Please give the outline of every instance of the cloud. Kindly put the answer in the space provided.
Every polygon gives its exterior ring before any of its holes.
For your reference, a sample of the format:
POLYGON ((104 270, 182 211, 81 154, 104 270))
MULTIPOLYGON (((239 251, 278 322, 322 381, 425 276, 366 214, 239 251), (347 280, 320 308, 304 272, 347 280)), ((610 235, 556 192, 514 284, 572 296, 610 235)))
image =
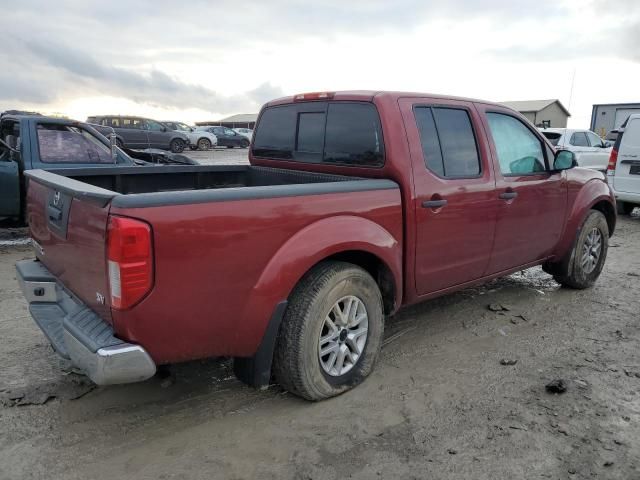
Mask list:
MULTIPOLYGON (((94 94, 100 94, 128 98, 136 102, 154 106, 184 108, 198 108, 203 110, 219 112, 246 111, 256 111, 261 104, 272 98, 283 95, 282 90, 268 82, 264 82, 254 89, 240 95, 224 96, 213 90, 200 85, 186 83, 156 68, 144 73, 103 63, 76 47, 37 39, 30 39, 22 43, 19 53, 24 58, 29 58, 29 64, 48 67, 54 75, 62 76, 70 80, 66 86, 69 94, 78 89, 94 94)), ((14 99, 36 103, 49 101, 53 98, 46 84, 40 81, 15 84, 8 78, 0 77, 0 83, 5 99, 14 99)))
MULTIPOLYGON (((312 39, 320 40, 313 45, 326 44, 339 37, 381 39, 387 34, 402 35, 443 21, 458 25, 473 21, 485 21, 490 41, 483 37, 467 39, 473 49, 499 61, 555 61, 597 56, 616 56, 640 62, 640 13, 637 0, 621 0, 627 7, 613 9, 607 0, 408 0, 393 2, 386 0, 326 0, 314 3, 285 0, 257 1, 195 0, 182 4, 173 0, 88 2, 84 0, 21 0, 3 11, 0 21, 4 44, 0 52, 0 65, 11 67, 0 69, 0 100, 44 104, 57 100, 102 95, 124 98, 146 105, 227 113, 255 111, 263 102, 285 94, 279 84, 287 80, 287 69, 296 70, 296 59, 278 55, 280 49, 312 39), (250 84, 245 75, 233 95, 221 86, 233 81, 235 64, 250 65, 261 54, 269 54, 275 60, 271 68, 250 69, 250 84), (600 28, 599 22, 583 24, 568 21, 585 12, 592 12, 616 23, 617 28, 600 28), (194 66, 216 74, 199 78, 194 66), (550 33, 552 42, 544 43, 550 33)), ((446 49, 450 39, 445 36, 439 45, 398 45, 398 49, 414 49, 418 59, 429 56, 429 49, 446 49)), ((325 68, 333 62, 319 50, 308 53, 318 56, 318 68, 325 68)))

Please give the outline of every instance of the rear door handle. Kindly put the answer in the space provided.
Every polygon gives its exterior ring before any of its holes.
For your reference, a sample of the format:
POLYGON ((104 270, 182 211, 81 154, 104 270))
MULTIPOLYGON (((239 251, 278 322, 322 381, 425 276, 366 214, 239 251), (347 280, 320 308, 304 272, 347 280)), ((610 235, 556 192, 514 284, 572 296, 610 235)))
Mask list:
POLYGON ((508 192, 504 192, 499 195, 499 198, 504 200, 508 200, 516 198, 518 195, 518 193, 514 191, 506 191, 508 192))
POLYGON ((446 199, 441 199, 439 200, 434 200, 424 201, 422 204, 423 208, 439 208, 444 206, 448 203, 446 199))

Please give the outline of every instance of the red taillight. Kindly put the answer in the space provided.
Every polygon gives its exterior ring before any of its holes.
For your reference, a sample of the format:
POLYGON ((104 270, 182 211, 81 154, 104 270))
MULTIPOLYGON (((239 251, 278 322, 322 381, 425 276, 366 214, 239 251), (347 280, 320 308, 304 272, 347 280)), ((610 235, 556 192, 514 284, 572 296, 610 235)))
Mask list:
POLYGON ((314 92, 310 93, 299 94, 294 96, 294 101, 313 100, 330 99, 334 97, 334 92, 314 92))
POLYGON ((151 289, 153 282, 153 269, 151 229, 147 223, 126 217, 110 216, 108 225, 107 240, 107 261, 111 306, 116 309, 123 310, 131 307, 141 300, 151 289))
POLYGON ((607 168, 607 175, 611 175, 611 176, 615 175, 615 171, 617 163, 618 154, 618 150, 615 148, 613 148, 610 155, 609 162, 607 168))

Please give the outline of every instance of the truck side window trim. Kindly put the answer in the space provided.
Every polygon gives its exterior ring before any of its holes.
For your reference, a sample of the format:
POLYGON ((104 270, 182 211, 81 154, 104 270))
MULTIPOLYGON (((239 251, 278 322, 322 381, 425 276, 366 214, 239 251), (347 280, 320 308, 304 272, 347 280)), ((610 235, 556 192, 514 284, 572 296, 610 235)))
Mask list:
POLYGON ((540 176, 548 175, 550 170, 549 161, 549 154, 546 141, 542 140, 536 131, 519 118, 511 113, 499 110, 490 109, 485 111, 485 119, 487 123, 488 130, 488 134, 493 144, 496 151, 496 160, 498 160, 498 172, 504 177, 540 176), (545 171, 540 172, 520 173, 502 173, 497 155, 497 147, 492 135, 488 116, 490 114, 497 114, 510 117, 517 121, 530 131, 534 137, 538 140, 545 162, 545 171))
MULTIPOLYGON (((475 179, 482 178, 484 174, 484 168, 482 155, 481 155, 477 138, 478 136, 472 115, 471 109, 466 106, 462 105, 442 104, 431 103, 427 104, 414 104, 412 108, 414 115, 414 120, 422 141, 422 137, 417 120, 416 110, 420 108, 428 108, 433 113, 433 109, 449 109, 465 111, 468 117, 475 146, 479 169, 479 173, 474 175, 442 175, 428 166, 427 159, 423 154, 425 167, 430 173, 439 178, 445 180, 456 180, 475 179)), ((435 128, 438 136, 438 145, 441 154, 444 159, 438 126, 433 115, 435 128)))

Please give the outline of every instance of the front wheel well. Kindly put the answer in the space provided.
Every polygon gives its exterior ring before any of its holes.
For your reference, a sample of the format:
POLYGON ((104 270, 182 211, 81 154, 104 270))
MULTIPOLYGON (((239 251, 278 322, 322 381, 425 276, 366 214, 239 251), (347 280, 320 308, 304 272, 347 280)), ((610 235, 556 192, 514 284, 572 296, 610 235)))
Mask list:
POLYGON ((599 211, 605 216, 607 222, 610 238, 613 234, 615 229, 616 223, 616 213, 615 208, 609 201, 603 200, 592 206, 592 209, 599 211))
POLYGON ((325 261, 342 261, 356 265, 362 268, 370 274, 376 282, 381 292, 383 300, 384 313, 388 315, 395 311, 397 307, 396 303, 397 291, 393 274, 387 264, 374 254, 365 251, 357 250, 339 252, 322 260, 325 261))

